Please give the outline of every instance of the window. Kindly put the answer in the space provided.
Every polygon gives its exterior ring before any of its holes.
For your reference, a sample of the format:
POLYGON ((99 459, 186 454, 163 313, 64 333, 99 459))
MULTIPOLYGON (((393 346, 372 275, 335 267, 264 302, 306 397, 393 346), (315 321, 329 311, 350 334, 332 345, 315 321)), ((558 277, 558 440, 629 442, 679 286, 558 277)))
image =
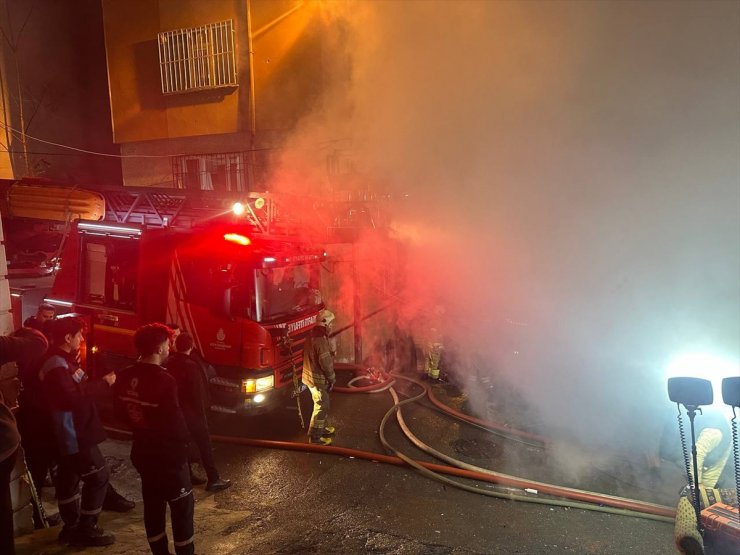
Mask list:
POLYGON ((82 297, 84 302, 102 305, 112 308, 131 310, 135 309, 137 283, 138 253, 138 240, 125 238, 125 239, 91 240, 85 241, 82 289, 82 297))
POLYGON ((316 309, 322 302, 319 290, 320 272, 320 265, 316 264, 311 264, 255 270, 255 276, 258 308, 257 313, 259 321, 269 321, 278 318, 290 317, 309 309, 316 309))
POLYGON ((186 155, 173 158, 173 177, 177 188, 186 189, 225 191, 247 191, 247 158, 245 152, 233 152, 231 153, 186 155))
POLYGON ((159 53, 162 93, 168 94, 223 87, 237 86, 237 73, 235 59, 235 49, 233 19, 202 26, 159 33, 159 53))

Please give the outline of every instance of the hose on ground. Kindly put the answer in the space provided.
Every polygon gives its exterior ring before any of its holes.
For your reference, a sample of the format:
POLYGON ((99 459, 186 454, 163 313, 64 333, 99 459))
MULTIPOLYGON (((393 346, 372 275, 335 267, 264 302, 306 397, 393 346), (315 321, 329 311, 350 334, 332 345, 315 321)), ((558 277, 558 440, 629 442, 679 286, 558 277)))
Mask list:
MULTIPOLYGON (((578 499, 588 503, 581 503, 537 498, 521 495, 492 492, 468 486, 437 475, 431 476, 424 471, 424 474, 454 486, 478 493, 520 501, 541 503, 623 515, 672 522, 671 515, 675 513, 670 507, 624 498, 532 481, 478 467, 450 457, 434 449, 422 442, 413 434, 405 423, 400 406, 414 401, 422 397, 424 393, 400 402, 394 388, 389 391, 395 401, 387 416, 395 410, 398 422, 404 434, 418 448, 456 467, 495 478, 498 483, 524 489, 537 489, 543 493, 571 499, 578 499), (602 507, 593 503, 602 503, 611 507, 602 507)), ((386 442, 384 431, 379 434, 385 447, 390 449, 398 456, 402 455, 386 442)), ((396 375, 396 377, 416 384, 426 390, 426 386, 414 379, 396 375)), ((384 418, 382 425, 388 418, 384 418)), ((418 466, 411 464, 418 470, 418 466)))
MULTIPOLYGON (((408 462, 400 457, 336 446, 327 446, 298 442, 293 442, 244 438, 216 435, 212 435, 211 439, 220 443, 250 447, 287 450, 333 455, 365 460, 403 467, 407 466, 408 462)), ((418 464, 428 470, 438 473, 492 483, 498 483, 493 477, 479 474, 462 469, 426 462, 420 462, 418 464)), ((131 437, 132 433, 128 430, 106 426, 105 429, 109 432, 131 437)), ((472 489, 477 493, 481 493, 483 490, 472 489)), ((503 494, 507 498, 512 498, 503 494)))
MULTIPOLYGON (((474 479, 489 481, 522 489, 536 489, 542 493, 586 502, 582 508, 588 510, 597 510, 602 512, 627 511, 627 513, 613 513, 618 514, 636 513, 628 515, 657 520, 672 521, 676 511, 672 508, 662 505, 583 490, 528 480, 471 465, 443 454, 420 441, 406 426, 401 424, 403 418, 400 409, 394 407, 420 400, 424 395, 431 396, 431 388, 426 384, 412 378, 398 374, 391 375, 381 371, 375 374, 384 378, 382 383, 375 384, 378 390, 390 389, 393 379, 400 379, 413 383, 423 389, 423 393, 399 403, 396 391, 391 388, 391 394, 394 398, 394 405, 381 423, 382 428, 391 412, 396 410, 402 430, 409 440, 420 449, 458 468, 475 474, 474 479)), ((437 401, 434 406, 441 409, 447 414, 493 433, 501 427, 458 412, 437 401)), ((418 462, 405 456, 391 446, 384 443, 384 447, 421 472, 419 468, 409 461, 418 462)), ((460 485, 469 491, 486 494, 485 491, 449 480, 446 482, 456 487, 460 485)), ((519 496, 520 500, 529 502, 552 501, 557 500, 546 500, 535 501, 533 497, 519 496)), ((358 376, 350 381, 348 389, 355 391, 360 389, 351 387, 354 380, 366 376, 358 376)), ((346 369, 360 370, 358 366, 346 365, 346 369)), ((366 386, 361 389, 366 392, 372 391, 372 386, 366 386)), ((532 437, 541 437, 521 431, 520 434, 532 437)), ((385 438, 384 431, 380 429, 381 443, 385 438)), ((513 494, 499 494, 511 499, 513 494)), ((574 502, 557 502, 553 504, 569 503, 574 502)))
MULTIPOLYGON (((431 388, 427 388, 427 395, 435 407, 442 412, 466 422, 471 425, 488 431, 501 437, 539 449, 547 447, 547 440, 541 436, 479 419, 456 410, 438 400, 433 394, 431 388)), ((334 391, 342 393, 374 393, 386 390, 393 385, 394 377, 381 368, 368 373, 368 369, 357 365, 346 363, 335 363, 335 370, 353 372, 355 376, 346 387, 334 387, 334 391), (379 383, 353 388, 352 383, 358 378, 377 379, 379 383)), ((395 375, 396 377, 400 377, 399 373, 395 375)))

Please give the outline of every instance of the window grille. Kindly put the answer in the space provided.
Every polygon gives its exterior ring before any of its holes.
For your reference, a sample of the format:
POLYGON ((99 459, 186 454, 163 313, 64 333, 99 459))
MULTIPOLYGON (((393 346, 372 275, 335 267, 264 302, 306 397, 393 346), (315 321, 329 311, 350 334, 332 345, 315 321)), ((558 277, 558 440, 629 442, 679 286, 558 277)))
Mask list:
POLYGON ((159 33, 159 53, 162 93, 166 94, 233 86, 237 86, 237 73, 235 59, 235 38, 233 20, 229 20, 202 26, 159 33))
POLYGON ((232 152, 230 153, 204 154, 185 155, 174 157, 172 161, 173 177, 176 187, 182 189, 211 190, 226 192, 227 191, 248 191, 247 158, 247 152, 232 152))

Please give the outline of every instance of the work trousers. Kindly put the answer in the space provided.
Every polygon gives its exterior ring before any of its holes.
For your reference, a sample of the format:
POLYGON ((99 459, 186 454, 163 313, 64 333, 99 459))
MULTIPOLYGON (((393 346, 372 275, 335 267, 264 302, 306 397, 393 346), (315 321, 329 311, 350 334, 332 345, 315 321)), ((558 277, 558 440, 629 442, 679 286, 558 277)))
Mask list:
POLYGON ((18 452, 17 450, 0 463, 0 553, 10 555, 15 555, 14 542, 14 535, 13 512, 10 488, 10 476, 15 465, 18 452))
POLYGON ((155 555, 165 555, 169 554, 166 530, 166 509, 169 504, 175 551, 176 555, 194 555, 194 499, 190 477, 189 465, 185 462, 166 468, 161 468, 158 461, 153 460, 144 465, 137 466, 142 482, 142 492, 144 511, 144 524, 151 551, 155 555))
POLYGON ((200 457, 200 461, 206 473, 209 482, 216 482, 220 477, 215 465, 209 431, 206 423, 186 421, 192 439, 196 446, 200 457))
POLYGON ((309 436, 313 439, 317 439, 321 437, 325 430, 330 404, 329 394, 325 387, 321 387, 307 386, 311 393, 314 405, 309 428, 309 436))
MULTIPOLYGON (((54 466, 59 456, 52 430, 50 417, 47 413, 29 408, 22 408, 17 415, 17 420, 27 467, 33 481, 39 499, 41 499, 46 477, 54 466)), ((42 526, 39 508, 33 501, 33 519, 36 527, 42 526)))
POLYGON ((62 455, 59 460, 59 468, 56 483, 56 489, 59 512, 66 526, 78 525, 89 527, 95 526, 102 508, 109 482, 109 472, 99 447, 95 445, 81 448, 75 455, 62 455), (80 480, 83 484, 80 492, 80 480))

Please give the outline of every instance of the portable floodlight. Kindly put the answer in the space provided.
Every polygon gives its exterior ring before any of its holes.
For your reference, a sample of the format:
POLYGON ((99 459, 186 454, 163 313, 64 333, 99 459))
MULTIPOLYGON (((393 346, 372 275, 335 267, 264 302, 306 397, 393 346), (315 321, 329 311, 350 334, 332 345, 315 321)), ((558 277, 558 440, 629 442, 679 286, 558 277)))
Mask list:
MULTIPOLYGON (((732 443, 734 466, 736 493, 740 501, 740 439, 738 436, 738 416, 735 409, 740 409, 740 376, 736 376, 722 379, 722 396, 724 403, 732 407, 733 414, 732 423, 732 443)), ((738 520, 740 523, 740 509, 738 509, 738 520)))
POLYGON ((699 495, 699 473, 696 444, 695 429, 695 415, 700 406, 707 406, 713 403, 713 390, 711 381, 702 378, 686 377, 674 377, 668 379, 668 394, 671 401, 677 403, 679 431, 681 435, 682 446, 691 499, 695 511, 698 532, 703 535, 703 526, 701 518, 701 507, 699 495), (691 448, 693 468, 693 485, 686 448, 680 408, 681 403, 685 406, 690 421, 691 439, 691 448))

